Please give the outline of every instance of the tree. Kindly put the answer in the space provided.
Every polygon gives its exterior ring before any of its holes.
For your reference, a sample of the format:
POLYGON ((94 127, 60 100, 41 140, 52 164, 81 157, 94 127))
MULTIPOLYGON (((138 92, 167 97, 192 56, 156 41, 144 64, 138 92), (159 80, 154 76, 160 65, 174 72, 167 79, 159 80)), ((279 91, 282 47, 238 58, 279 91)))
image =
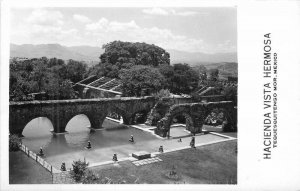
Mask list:
POLYGON ((192 92, 198 86, 199 76, 196 71, 192 69, 189 65, 185 64, 179 64, 174 64, 174 75, 172 81, 173 82, 172 85, 171 92, 176 93, 183 93, 188 94, 192 92))
POLYGON ((71 172, 70 173, 71 177, 77 182, 80 182, 85 175, 87 168, 87 167, 89 164, 84 160, 85 161, 78 160, 77 161, 73 161, 73 165, 72 163, 73 168, 71 172))
POLYGON ((45 86, 45 90, 50 99, 58 100, 59 99, 73 99, 77 97, 75 91, 72 87, 72 82, 69 80, 63 80, 58 78, 52 77, 48 79, 48 83, 46 87, 45 86))
POLYGON ((126 96, 133 96, 150 95, 150 92, 151 93, 159 91, 162 87, 164 79, 158 69, 147 66, 136 65, 129 69, 123 69, 120 73, 120 77, 122 82, 122 86, 123 92, 126 96))
POLYGON ((118 63, 124 64, 122 63, 132 63, 135 65, 146 65, 157 66, 163 64, 170 64, 170 62, 169 53, 167 52, 163 49, 157 46, 153 45, 148 45, 150 44, 136 42, 136 43, 118 41, 114 41, 107 44, 103 45, 103 49, 105 49, 105 52, 100 56, 101 62, 102 63, 110 63, 114 65, 118 63))
POLYGON ((70 59, 67 64, 66 67, 66 73, 67 71, 66 79, 68 79, 75 83, 83 79, 85 74, 86 74, 87 65, 81 62, 70 59))
POLYGON ((210 80, 213 81, 218 81, 219 77, 219 70, 217 69, 210 69, 209 74, 210 72, 210 80))
POLYGON ((233 102, 236 106, 237 102, 236 104, 237 100, 237 87, 224 87, 223 92, 222 90, 222 95, 224 95, 226 99, 226 100, 230 101, 234 101, 233 102))
POLYGON ((170 56, 168 52, 161 48, 157 46, 144 43, 140 43, 138 42, 134 43, 130 42, 114 41, 107 44, 103 45, 103 49, 105 49, 104 53, 100 57, 100 61, 99 65, 95 67, 97 71, 91 70, 89 72, 90 76, 92 74, 111 77, 113 78, 118 77, 120 69, 128 69, 133 66, 138 65, 142 65, 156 67, 164 64, 169 65, 170 63, 170 56))
POLYGON ((165 82, 163 86, 164 86, 165 89, 172 89, 174 76, 174 67, 170 65, 160 65, 158 68, 160 72, 164 77, 165 78, 165 82))
POLYGON ((201 65, 198 67, 199 77, 201 81, 206 80, 207 80, 207 70, 205 66, 201 65))
POLYGON ((10 135, 9 138, 9 149, 10 153, 12 151, 18 151, 20 148, 19 147, 21 143, 21 139, 18 135, 12 134, 14 135, 10 135))

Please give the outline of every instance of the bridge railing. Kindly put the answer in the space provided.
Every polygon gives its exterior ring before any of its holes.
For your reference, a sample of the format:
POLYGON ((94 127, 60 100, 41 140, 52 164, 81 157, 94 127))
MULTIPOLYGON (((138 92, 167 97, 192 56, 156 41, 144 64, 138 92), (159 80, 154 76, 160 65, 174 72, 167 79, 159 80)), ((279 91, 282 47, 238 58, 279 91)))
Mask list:
POLYGON ((20 150, 22 150, 27 156, 32 158, 33 159, 46 169, 50 172, 53 173, 53 169, 52 165, 51 165, 38 155, 32 151, 29 150, 28 147, 27 147, 21 143, 20 146, 20 150))

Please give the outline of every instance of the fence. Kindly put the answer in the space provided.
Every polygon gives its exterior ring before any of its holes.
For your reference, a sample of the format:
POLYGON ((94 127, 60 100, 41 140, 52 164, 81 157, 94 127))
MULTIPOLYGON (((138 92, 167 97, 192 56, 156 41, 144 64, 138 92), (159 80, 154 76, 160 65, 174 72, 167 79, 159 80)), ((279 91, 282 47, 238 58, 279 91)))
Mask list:
POLYGON ((33 159, 45 168, 50 172, 53 173, 53 169, 52 165, 51 165, 38 155, 35 153, 29 150, 26 146, 21 143, 20 148, 27 156, 32 158, 33 159))

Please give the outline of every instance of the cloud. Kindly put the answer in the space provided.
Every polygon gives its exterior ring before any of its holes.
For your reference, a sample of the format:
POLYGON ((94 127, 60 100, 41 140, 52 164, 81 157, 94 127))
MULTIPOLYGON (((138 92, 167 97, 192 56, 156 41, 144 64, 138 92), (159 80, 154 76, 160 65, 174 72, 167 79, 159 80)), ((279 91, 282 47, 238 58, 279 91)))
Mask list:
POLYGON ((35 9, 26 20, 28 22, 31 24, 49 26, 60 26, 64 24, 63 19, 63 15, 61 12, 57 11, 51 11, 43 9, 35 9))
POLYGON ((103 44, 107 43, 111 41, 118 40, 136 42, 144 42, 157 45, 162 47, 166 49, 174 49, 186 51, 191 51, 195 52, 200 51, 204 51, 205 46, 203 40, 201 39, 188 38, 188 37, 181 35, 174 34, 173 32, 168 29, 163 29, 156 27, 147 28, 137 25, 135 21, 126 22, 122 22, 110 21, 105 18, 101 18, 98 22, 87 24, 85 28, 86 30, 85 35, 91 37, 91 39, 97 39, 98 41, 97 43, 103 44))
POLYGON ((142 10, 143 13, 151 15, 161 15, 165 16, 169 15, 186 16, 190 16, 198 14, 197 12, 193 11, 179 11, 179 12, 173 9, 165 9, 159 8, 153 7, 155 8, 147 9, 142 10))
POLYGON ((168 15, 169 13, 169 12, 161 8, 152 8, 150 9, 146 9, 142 10, 143 13, 153 15, 168 15))
POLYGON ((183 12, 177 12, 173 13, 176 15, 183 16, 190 16, 198 14, 197 12, 191 11, 185 11, 183 12))
POLYGON ((11 34, 11 38, 15 41, 21 43, 25 43, 23 42, 35 44, 42 43, 54 43, 69 44, 73 43, 79 39, 80 35, 78 29, 73 27, 68 27, 63 14, 58 11, 54 11, 47 9, 36 9, 31 11, 29 15, 17 21, 22 24, 13 25, 13 30, 11 34))
POLYGON ((86 16, 82 15, 74 14, 73 17, 74 20, 84 23, 88 23, 92 21, 86 16))

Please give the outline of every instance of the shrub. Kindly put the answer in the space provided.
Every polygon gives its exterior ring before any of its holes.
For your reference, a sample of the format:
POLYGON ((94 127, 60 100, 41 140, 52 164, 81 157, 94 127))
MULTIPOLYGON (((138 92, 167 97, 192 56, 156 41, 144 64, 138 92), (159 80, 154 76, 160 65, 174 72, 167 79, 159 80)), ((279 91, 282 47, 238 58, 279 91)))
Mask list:
POLYGON ((152 94, 152 97, 153 95, 156 99, 160 100, 165 97, 170 97, 171 93, 170 94, 170 90, 166 89, 161 89, 160 91, 152 94))
POLYGON ((10 135, 9 138, 9 149, 10 153, 12 151, 18 151, 19 149, 19 147, 21 143, 21 138, 18 137, 20 136, 13 134, 15 135, 10 135))
POLYGON ((84 161, 78 160, 77 161, 73 161, 73 165, 72 163, 73 168, 71 172, 70 171, 71 176, 76 182, 80 182, 84 176, 86 172, 88 164, 84 159, 84 161))
POLYGON ((85 184, 93 184, 97 183, 97 180, 99 180, 99 176, 92 171, 89 170, 88 169, 82 179, 82 183, 85 184))

